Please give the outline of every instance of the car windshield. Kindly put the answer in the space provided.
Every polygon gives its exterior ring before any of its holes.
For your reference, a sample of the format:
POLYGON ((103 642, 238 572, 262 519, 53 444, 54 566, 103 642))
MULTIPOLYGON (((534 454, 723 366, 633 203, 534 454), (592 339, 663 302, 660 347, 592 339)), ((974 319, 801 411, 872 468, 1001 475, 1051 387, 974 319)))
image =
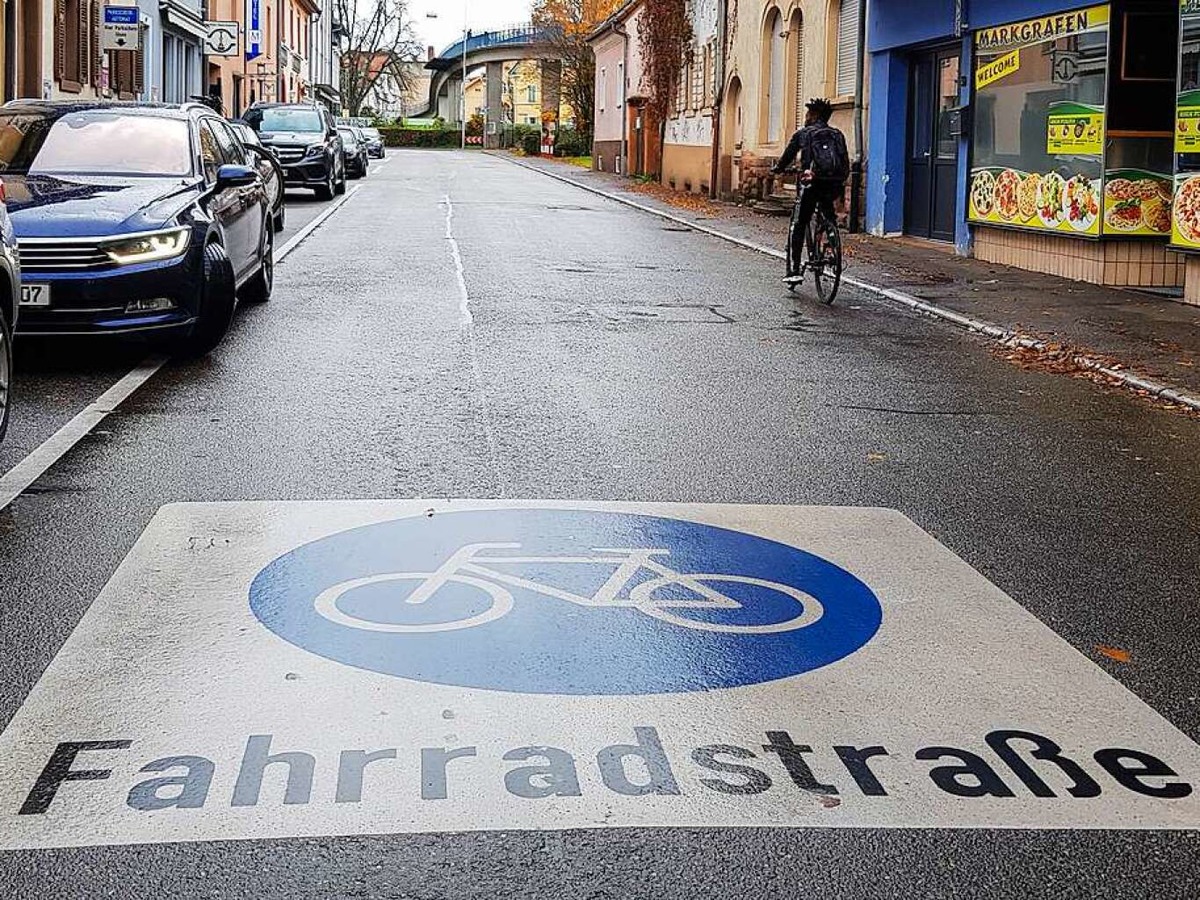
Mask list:
POLYGON ((194 171, 188 123, 177 119, 89 109, 56 118, 41 114, 10 112, 0 113, 0 171, 12 173, 52 174, 97 174, 119 176, 188 176, 194 171))
POLYGON ((259 131, 272 132, 320 133, 325 130, 321 117, 315 109, 309 108, 285 107, 276 107, 263 110, 259 131))

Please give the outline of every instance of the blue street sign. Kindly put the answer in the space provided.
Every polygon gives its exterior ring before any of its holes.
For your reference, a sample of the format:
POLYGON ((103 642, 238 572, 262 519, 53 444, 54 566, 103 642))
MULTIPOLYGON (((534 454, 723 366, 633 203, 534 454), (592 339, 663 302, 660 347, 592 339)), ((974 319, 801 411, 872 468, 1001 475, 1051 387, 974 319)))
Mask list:
POLYGON ((246 49, 245 55, 247 60, 252 60, 262 55, 262 53, 261 0, 246 0, 246 19, 249 24, 245 37, 246 49))
POLYGON ((811 672, 855 653, 871 640, 883 621, 880 602, 865 584, 833 563, 797 548, 740 531, 671 518, 589 510, 520 508, 459 512, 390 521, 335 534, 289 552, 263 569, 250 587, 250 607, 261 622, 281 638, 305 650, 343 664, 408 679, 457 686, 536 694, 623 695, 693 692, 763 683, 811 672))
POLYGON ((108 6, 103 7, 104 13, 104 23, 112 25, 122 25, 137 26, 139 21, 139 8, 135 6, 130 7, 108 6))

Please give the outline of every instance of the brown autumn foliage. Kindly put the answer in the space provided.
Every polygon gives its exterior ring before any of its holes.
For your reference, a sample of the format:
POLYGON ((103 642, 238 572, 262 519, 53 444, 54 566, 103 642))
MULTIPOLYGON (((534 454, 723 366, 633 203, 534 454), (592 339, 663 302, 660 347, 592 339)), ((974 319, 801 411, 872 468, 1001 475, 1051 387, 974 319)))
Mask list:
POLYGON ((594 125, 595 62, 592 49, 587 40, 588 36, 623 4, 623 0, 533 0, 533 23, 547 29, 547 39, 562 62, 562 96, 575 112, 578 130, 590 136, 594 125))
POLYGON ((650 94, 649 107, 655 118, 662 122, 668 115, 684 68, 691 54, 693 35, 687 0, 645 0, 644 11, 640 21, 639 31, 644 70, 644 79, 650 94))

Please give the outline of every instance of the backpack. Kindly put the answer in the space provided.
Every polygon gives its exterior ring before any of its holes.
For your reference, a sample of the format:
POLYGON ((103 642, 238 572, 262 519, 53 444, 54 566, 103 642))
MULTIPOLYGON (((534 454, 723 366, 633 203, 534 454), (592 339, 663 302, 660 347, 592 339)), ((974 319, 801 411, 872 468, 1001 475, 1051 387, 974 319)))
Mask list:
POLYGON ((822 180, 844 182, 849 176, 851 167, 844 135, 837 129, 826 125, 815 128, 811 138, 812 169, 815 177, 822 180))

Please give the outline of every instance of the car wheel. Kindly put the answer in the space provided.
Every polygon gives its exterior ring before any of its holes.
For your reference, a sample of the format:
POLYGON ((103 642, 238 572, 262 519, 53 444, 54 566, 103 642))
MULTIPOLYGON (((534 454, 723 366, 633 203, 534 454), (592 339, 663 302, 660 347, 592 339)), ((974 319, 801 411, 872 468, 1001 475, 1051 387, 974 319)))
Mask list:
POLYGON ((11 417, 12 397, 12 382, 14 366, 13 358, 12 328, 7 316, 0 314, 0 441, 6 435, 11 417))
POLYGON ((318 200, 327 201, 333 198, 335 191, 335 177, 332 169, 325 184, 315 188, 315 195, 318 200))
POLYGON ((260 271, 243 289, 241 297, 245 302, 257 304, 267 302, 270 298, 272 293, 274 280, 274 234, 270 227, 265 227, 266 246, 260 271))
POLYGON ((208 354, 218 345, 230 327, 237 304, 235 278, 232 265, 223 247, 214 243, 204 249, 204 277, 199 315, 189 335, 181 343, 180 350, 183 355, 191 357, 201 357, 208 354))

